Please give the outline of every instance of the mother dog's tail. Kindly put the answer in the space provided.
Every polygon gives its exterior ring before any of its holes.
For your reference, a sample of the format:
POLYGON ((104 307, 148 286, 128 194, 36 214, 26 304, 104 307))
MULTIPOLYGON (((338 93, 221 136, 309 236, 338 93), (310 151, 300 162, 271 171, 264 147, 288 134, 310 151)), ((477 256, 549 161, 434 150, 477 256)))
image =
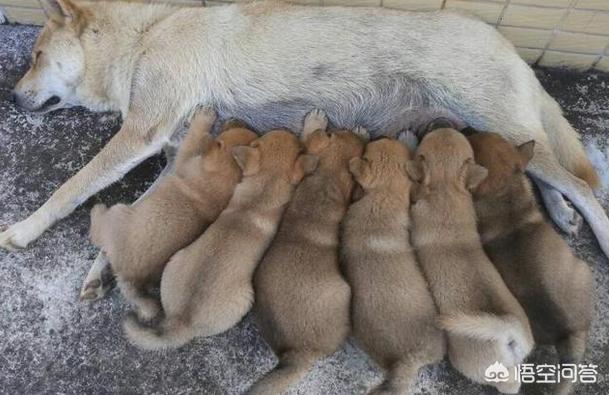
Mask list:
POLYGON ((451 334, 486 341, 498 342, 504 351, 504 357, 509 358, 503 361, 515 365, 523 361, 533 348, 534 344, 532 335, 529 327, 521 322, 516 316, 511 315, 499 316, 487 313, 473 314, 459 313, 451 315, 443 315, 438 317, 439 327, 451 334))
POLYGON ((542 104, 542 119, 543 127, 549 140, 552 150, 555 154, 560 164, 570 172, 579 178, 585 181, 594 189, 598 187, 600 183, 598 175, 590 161, 580 140, 578 134, 565 118, 560 107, 550 95, 543 91, 542 104))
POLYGON ((185 321, 171 318, 163 320, 157 327, 149 327, 144 325, 138 320, 134 314, 130 314, 125 319, 123 323, 124 330, 130 342, 135 345, 143 349, 150 350, 159 350, 171 348, 176 348, 186 344, 196 336, 196 331, 185 321))

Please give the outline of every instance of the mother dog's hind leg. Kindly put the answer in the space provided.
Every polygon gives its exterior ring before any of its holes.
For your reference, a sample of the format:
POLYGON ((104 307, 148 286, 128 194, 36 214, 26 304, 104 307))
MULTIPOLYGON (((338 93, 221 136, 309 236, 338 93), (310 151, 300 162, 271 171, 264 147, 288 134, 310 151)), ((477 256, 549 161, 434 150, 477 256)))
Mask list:
POLYGON ((571 173, 560 164, 551 149, 545 144, 536 144, 534 157, 529 164, 527 170, 534 178, 546 184, 550 187, 555 189, 571 201, 583 216, 591 227, 603 252, 609 257, 609 220, 603 208, 595 197, 591 188, 587 182, 577 177, 571 173))
POLYGON ((583 221, 582 217, 572 205, 566 200, 561 192, 538 179, 534 179, 534 181, 538 187, 548 213, 552 220, 561 230, 569 235, 573 236, 577 234, 581 228, 583 221))

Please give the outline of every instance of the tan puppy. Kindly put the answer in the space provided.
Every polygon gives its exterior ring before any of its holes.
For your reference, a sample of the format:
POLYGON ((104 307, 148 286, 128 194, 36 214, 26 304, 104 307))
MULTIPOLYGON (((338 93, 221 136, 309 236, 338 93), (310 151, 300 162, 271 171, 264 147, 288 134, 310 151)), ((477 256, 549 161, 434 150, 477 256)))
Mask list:
POLYGON ((303 158, 298 159, 301 148, 297 138, 290 131, 276 130, 268 133, 246 146, 233 148, 233 155, 243 171, 243 177, 227 207, 205 233, 190 245, 174 255, 163 272, 161 284, 161 299, 165 317, 157 327, 146 328, 131 316, 125 323, 125 329, 130 340, 141 348, 156 349, 181 346, 197 336, 208 336, 223 332, 238 322, 249 310, 253 301, 252 276, 255 268, 275 233, 285 207, 290 199, 295 186, 304 175, 303 158))
POLYGON ((258 325, 265 339, 278 356, 279 360, 277 367, 251 388, 250 394, 279 394, 303 377, 317 360, 334 352, 342 345, 349 332, 349 313, 350 289, 340 274, 338 259, 338 242, 339 226, 350 200, 353 182, 348 166, 349 160, 362 154, 364 143, 360 137, 348 131, 338 131, 331 134, 326 133, 327 120, 321 111, 315 110, 306 117, 303 132, 307 153, 316 155, 319 161, 316 171, 299 185, 287 210, 276 238, 256 272, 254 281, 256 294, 255 312, 258 325))
MULTIPOLYGON (((580 363, 583 357, 592 317, 592 277, 588 266, 572 254, 567 244, 544 218, 537 204, 528 179, 524 173, 526 166, 533 155, 534 142, 530 141, 515 148, 496 133, 479 133, 469 137, 477 163, 489 169, 489 176, 474 190, 475 206, 479 221, 478 226, 485 250, 511 291, 522 305, 528 315, 536 342, 555 345, 562 363, 580 363)), ((567 379, 557 386, 556 394, 568 394, 572 382, 567 379)))
POLYGON ((397 140, 382 139, 368 144, 363 159, 355 158, 350 161, 350 170, 365 193, 362 198, 350 206, 343 224, 343 238, 344 272, 352 291, 352 320, 353 334, 365 351, 388 372, 385 382, 372 393, 378 394, 402 394, 407 392, 422 366, 441 361, 445 353, 445 335, 436 327, 437 311, 425 279, 418 266, 409 242, 408 217, 410 188, 411 184, 405 170, 409 155, 407 147, 397 140))
POLYGON ((470 191, 486 177, 487 170, 474 163, 472 149, 465 137, 453 129, 440 129, 431 132, 423 140, 416 153, 416 158, 408 164, 407 169, 410 176, 419 183, 413 196, 411 214, 413 225, 412 242, 435 301, 441 315, 440 324, 447 332, 449 358, 457 370, 476 382, 493 385, 502 393, 517 393, 520 385, 515 379, 515 365, 523 361, 533 347, 533 339, 527 317, 484 252, 477 232, 475 212, 470 191), (485 380, 485 370, 496 361, 504 365, 510 374, 505 381, 494 382, 485 380))
POLYGON ((241 127, 233 127, 229 124, 225 125, 225 129, 216 140, 209 134, 215 119, 215 113, 205 109, 199 111, 193 119, 187 136, 179 148, 173 173, 162 179, 154 190, 133 205, 118 204, 108 209, 103 205, 96 205, 91 212, 91 239, 108 257, 122 293, 126 299, 136 307, 140 319, 147 320, 157 315, 160 306, 158 300, 150 296, 147 288, 158 284, 167 261, 177 251, 191 243, 214 221, 226 206, 241 176, 241 171, 232 157, 231 148, 237 145, 247 145, 257 137, 255 133, 241 127))

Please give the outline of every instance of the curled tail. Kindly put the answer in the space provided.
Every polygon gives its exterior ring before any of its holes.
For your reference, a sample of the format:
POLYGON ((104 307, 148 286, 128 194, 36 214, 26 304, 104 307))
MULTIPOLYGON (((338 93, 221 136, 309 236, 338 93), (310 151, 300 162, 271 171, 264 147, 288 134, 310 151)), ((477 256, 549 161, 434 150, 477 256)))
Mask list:
POLYGON ((247 395, 274 395, 283 393, 292 385, 300 381, 308 372, 320 356, 315 353, 296 350, 292 350, 284 353, 280 356, 278 365, 250 388, 247 395))
POLYGON ((409 393, 409 389, 418 376, 418 373, 423 364, 419 361, 414 360, 411 358, 396 362, 388 371, 384 381, 370 392, 371 395, 383 395, 396 394, 394 395, 409 393))
POLYGON ((526 356, 530 353, 534 345, 532 336, 529 326, 525 325, 516 317, 511 315, 501 316, 486 313, 474 314, 459 313, 452 315, 443 315, 438 318, 439 327, 450 334, 462 336, 485 341, 497 342, 505 347, 505 356, 513 360, 514 365, 523 361, 526 356))
POLYGON ((125 318, 123 325, 124 330, 130 342, 135 345, 143 349, 150 350, 159 350, 171 348, 176 348, 185 345, 195 337, 196 333, 190 325, 182 320, 172 319, 166 319, 156 327, 149 327, 145 326, 137 319, 135 315, 131 314, 125 318))
POLYGON ((542 107, 542 121, 544 129, 548 137, 552 149, 561 165, 570 172, 579 178, 587 182, 591 188, 595 189, 599 187, 600 181, 597 172, 590 161, 580 140, 578 134, 565 118, 559 105, 548 94, 544 92, 542 107))

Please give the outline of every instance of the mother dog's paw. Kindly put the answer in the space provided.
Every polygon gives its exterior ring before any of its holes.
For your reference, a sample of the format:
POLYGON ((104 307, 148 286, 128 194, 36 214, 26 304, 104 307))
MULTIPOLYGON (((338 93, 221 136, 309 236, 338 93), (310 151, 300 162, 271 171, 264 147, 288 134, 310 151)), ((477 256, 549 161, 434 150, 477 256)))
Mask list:
POLYGON ((557 224, 561 230, 571 236, 576 236, 579 232, 583 224, 583 218, 573 206, 570 202, 567 202, 565 208, 561 212, 557 213, 553 219, 557 224))
POLYGON ((0 234, 0 248, 11 251, 15 251, 27 247, 29 243, 36 239, 44 231, 44 227, 41 231, 39 226, 31 220, 27 219, 11 226, 0 234))

